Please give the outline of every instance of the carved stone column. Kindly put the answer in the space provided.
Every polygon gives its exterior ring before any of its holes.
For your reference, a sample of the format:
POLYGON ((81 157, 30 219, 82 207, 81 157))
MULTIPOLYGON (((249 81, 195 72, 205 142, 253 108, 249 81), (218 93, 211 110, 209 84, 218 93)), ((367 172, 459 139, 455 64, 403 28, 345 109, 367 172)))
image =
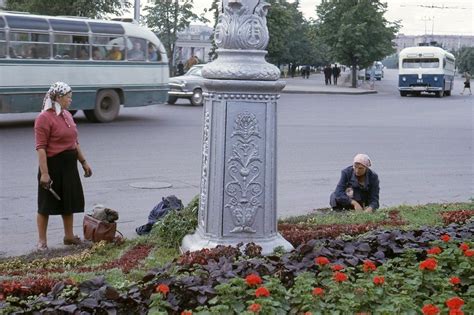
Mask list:
POLYGON ((204 117, 201 186, 198 227, 195 233, 184 238, 181 247, 182 251, 210 248, 220 245, 235 245, 241 242, 245 243, 254 242, 262 246, 264 255, 271 253, 275 247, 282 247, 286 250, 291 250, 292 246, 277 231, 276 180, 276 109, 279 93, 286 83, 279 81, 280 73, 278 68, 265 61, 266 49, 269 38, 266 22, 266 16, 269 4, 260 0, 224 0, 215 33, 218 58, 204 67, 202 73, 207 80, 204 84, 204 117))

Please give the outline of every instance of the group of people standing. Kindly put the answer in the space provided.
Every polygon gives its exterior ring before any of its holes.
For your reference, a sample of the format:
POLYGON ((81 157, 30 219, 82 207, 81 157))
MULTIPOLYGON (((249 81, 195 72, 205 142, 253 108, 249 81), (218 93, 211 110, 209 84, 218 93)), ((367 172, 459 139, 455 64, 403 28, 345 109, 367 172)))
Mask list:
POLYGON ((342 69, 335 64, 331 69, 331 65, 328 64, 323 70, 324 75, 325 79, 325 83, 326 85, 330 85, 332 84, 337 85, 337 81, 339 76, 340 76, 341 70, 342 69), (331 79, 332 76, 332 81, 331 79))

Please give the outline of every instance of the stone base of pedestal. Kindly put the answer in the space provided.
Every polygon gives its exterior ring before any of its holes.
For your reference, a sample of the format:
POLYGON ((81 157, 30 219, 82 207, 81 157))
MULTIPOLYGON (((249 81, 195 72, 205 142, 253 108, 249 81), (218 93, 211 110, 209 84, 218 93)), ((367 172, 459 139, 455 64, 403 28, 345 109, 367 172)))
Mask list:
POLYGON ((294 249, 292 245, 278 233, 268 238, 247 238, 243 237, 227 238, 214 238, 203 235, 198 229, 195 233, 186 235, 183 239, 180 249, 181 253, 188 251, 196 251, 205 248, 213 248, 219 245, 229 246, 235 246, 240 243, 248 244, 252 242, 262 247, 262 255, 268 255, 272 253, 276 247, 282 247, 287 252, 288 252, 294 249))

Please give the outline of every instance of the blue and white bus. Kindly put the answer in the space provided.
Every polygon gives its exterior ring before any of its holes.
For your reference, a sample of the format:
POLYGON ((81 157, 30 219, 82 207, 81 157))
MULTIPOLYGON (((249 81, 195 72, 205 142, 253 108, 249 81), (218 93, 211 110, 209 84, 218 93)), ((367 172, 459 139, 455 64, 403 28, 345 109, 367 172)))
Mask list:
POLYGON ((72 87, 74 96, 71 110, 83 110, 88 120, 95 122, 109 122, 116 118, 120 109, 120 105, 134 107, 166 102, 169 78, 168 59, 163 45, 152 31, 133 23, 97 20, 74 17, 58 17, 0 12, 0 113, 40 112, 44 95, 53 82, 64 81, 72 87))
POLYGON ((439 97, 451 95, 455 71, 455 59, 453 55, 439 47, 425 46, 409 47, 402 50, 399 55, 399 89, 401 97, 410 94, 419 95, 423 92, 430 92, 435 93, 439 97))

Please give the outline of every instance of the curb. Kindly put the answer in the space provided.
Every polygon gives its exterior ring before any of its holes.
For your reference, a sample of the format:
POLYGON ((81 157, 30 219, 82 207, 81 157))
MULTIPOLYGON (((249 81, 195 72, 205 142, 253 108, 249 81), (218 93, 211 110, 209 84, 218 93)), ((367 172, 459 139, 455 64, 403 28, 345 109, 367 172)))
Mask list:
POLYGON ((283 94, 331 94, 352 95, 359 95, 374 94, 379 93, 375 90, 371 90, 357 91, 352 92, 348 91, 321 91, 301 90, 294 90, 292 89, 288 90, 284 89, 280 92, 283 94))

